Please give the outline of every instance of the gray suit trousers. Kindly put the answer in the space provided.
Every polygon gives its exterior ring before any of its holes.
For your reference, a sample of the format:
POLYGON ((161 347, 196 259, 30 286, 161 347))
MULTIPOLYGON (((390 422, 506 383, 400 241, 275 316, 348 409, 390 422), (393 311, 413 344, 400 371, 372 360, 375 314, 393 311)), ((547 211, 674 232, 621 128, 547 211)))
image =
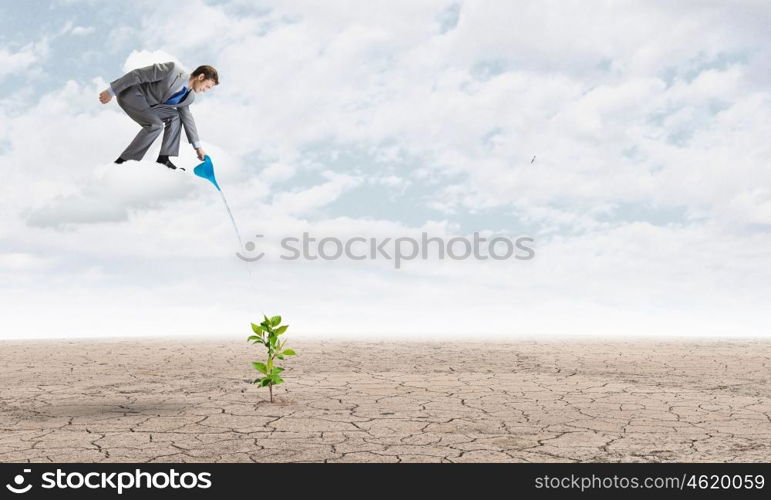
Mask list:
POLYGON ((141 160, 149 148, 163 130, 163 135, 160 154, 170 156, 178 156, 180 140, 181 123, 179 112, 176 107, 161 104, 150 106, 141 90, 138 86, 132 86, 117 95, 117 102, 127 115, 142 127, 138 134, 120 156, 126 160, 141 160))

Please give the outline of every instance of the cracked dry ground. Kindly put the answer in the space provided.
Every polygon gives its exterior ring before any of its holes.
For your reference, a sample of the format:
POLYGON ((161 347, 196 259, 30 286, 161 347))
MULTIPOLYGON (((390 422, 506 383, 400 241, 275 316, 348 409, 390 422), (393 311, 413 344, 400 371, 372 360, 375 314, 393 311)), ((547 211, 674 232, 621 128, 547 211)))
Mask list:
POLYGON ((249 362, 258 358, 259 349, 239 339, 182 341, 141 339, 124 341, 1 341, 0 461, 5 462, 250 462, 286 461, 317 462, 350 461, 362 462, 675 461, 698 462, 769 461, 771 446, 771 341, 589 341, 528 341, 482 345, 469 342, 290 342, 299 354, 286 362, 285 383, 275 388, 276 403, 269 403, 267 390, 247 383, 255 374, 249 362))

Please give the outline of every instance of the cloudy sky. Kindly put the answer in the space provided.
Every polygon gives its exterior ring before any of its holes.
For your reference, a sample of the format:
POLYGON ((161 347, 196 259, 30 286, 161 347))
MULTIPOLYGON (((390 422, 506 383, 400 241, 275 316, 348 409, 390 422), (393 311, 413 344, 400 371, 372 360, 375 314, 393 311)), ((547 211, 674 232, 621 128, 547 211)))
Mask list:
POLYGON ((588 335, 617 336, 768 336, 771 312, 771 7, 766 1, 597 2, 355 1, 255 1, 113 2, 61 0, 0 4, 0 338, 166 335, 245 336, 262 313, 283 315, 294 336, 312 338, 501 338, 588 335), (139 163, 111 164, 139 129, 114 102, 102 106, 96 97, 108 82, 137 67, 175 59, 188 69, 208 63, 220 70, 220 85, 197 99, 192 109, 204 147, 210 155, 244 238, 266 257, 250 264, 237 259, 238 242, 217 191, 190 172, 198 162, 184 136, 179 161, 188 172, 173 172, 153 163, 159 144, 139 163), (413 259, 396 268, 389 259, 288 261, 281 259, 280 239, 305 233, 321 238, 454 237, 532 237, 534 259, 413 259))

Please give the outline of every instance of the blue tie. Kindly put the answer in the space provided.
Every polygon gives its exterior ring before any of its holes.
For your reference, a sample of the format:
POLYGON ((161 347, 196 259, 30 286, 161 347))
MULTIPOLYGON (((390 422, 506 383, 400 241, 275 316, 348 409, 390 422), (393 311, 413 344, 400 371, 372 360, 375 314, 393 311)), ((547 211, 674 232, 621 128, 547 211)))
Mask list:
POLYGON ((189 91, 184 85, 183 88, 167 100, 164 104, 177 104, 184 99, 189 91))

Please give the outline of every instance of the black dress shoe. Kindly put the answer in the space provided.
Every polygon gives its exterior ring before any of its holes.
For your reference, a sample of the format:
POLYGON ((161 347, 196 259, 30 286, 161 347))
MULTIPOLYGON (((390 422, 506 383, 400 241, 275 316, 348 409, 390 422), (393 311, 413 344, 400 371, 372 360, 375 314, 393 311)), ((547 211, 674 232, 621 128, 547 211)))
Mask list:
POLYGON ((166 166, 171 169, 177 169, 178 167, 171 162, 168 158, 169 157, 160 157, 155 161, 166 166))

